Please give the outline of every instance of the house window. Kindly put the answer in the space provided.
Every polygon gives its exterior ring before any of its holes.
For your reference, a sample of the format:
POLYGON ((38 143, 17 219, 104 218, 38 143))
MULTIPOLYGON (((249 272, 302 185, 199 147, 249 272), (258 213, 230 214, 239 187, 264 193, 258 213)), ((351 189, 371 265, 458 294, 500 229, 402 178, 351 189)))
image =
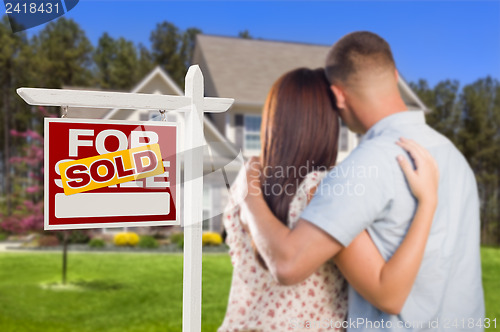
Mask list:
POLYGON ((203 217, 202 230, 205 231, 211 231, 211 206, 212 202, 211 197, 211 193, 210 188, 204 188, 203 193, 203 217))
POLYGON ((160 121, 161 119, 161 114, 157 111, 149 111, 148 113, 148 117, 149 117, 148 121, 160 121))
MULTIPOLYGON (((140 115, 141 119, 139 120, 144 121, 162 121, 162 116, 160 112, 156 111, 151 111, 148 113, 143 113, 140 115)), ((177 113, 173 112, 166 112, 166 120, 169 122, 177 122, 177 113)))
POLYGON ((244 118, 242 114, 236 114, 235 117, 235 126, 238 127, 243 127, 244 122, 244 118))
POLYGON ((349 147, 348 141, 349 137, 348 132, 348 128, 344 122, 342 120, 341 123, 339 137, 339 150, 344 152, 348 151, 348 145, 349 147))
POLYGON ((244 115, 244 128, 245 132, 244 139, 244 146, 245 150, 260 150, 261 145, 260 144, 260 130, 262 117, 259 115, 244 115))

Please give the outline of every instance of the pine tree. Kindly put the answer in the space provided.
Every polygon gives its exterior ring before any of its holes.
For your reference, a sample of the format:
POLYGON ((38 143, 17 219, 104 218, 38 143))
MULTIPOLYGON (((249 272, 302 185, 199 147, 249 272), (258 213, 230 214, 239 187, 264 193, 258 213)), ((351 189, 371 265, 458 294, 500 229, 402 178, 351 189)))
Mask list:
POLYGON ((154 62, 165 69, 176 83, 180 86, 184 86, 184 78, 187 70, 190 63, 195 42, 196 35, 202 31, 195 28, 190 28, 183 32, 178 29, 174 24, 165 21, 156 25, 156 29, 152 31, 150 38, 152 45, 152 57, 154 62))
POLYGON ((62 17, 57 20, 50 22, 38 35, 34 36, 32 43, 36 56, 34 60, 37 64, 40 74, 40 82, 42 86, 50 88, 61 88, 64 86, 88 86, 92 78, 90 68, 92 64, 92 54, 93 48, 85 33, 75 21, 62 17))

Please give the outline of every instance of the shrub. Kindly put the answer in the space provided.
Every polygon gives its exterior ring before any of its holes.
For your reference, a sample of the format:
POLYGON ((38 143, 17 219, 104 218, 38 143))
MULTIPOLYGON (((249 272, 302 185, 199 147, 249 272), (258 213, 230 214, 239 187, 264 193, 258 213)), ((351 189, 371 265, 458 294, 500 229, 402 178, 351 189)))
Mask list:
POLYGON ((172 243, 176 243, 176 244, 183 241, 184 237, 183 233, 175 233, 170 236, 170 240, 172 243))
POLYGON ((88 231, 84 230, 72 230, 69 236, 69 243, 78 244, 84 244, 89 242, 90 238, 88 231))
POLYGON ((184 240, 184 234, 182 233, 175 233, 171 235, 170 238, 171 243, 173 243, 177 245, 177 247, 182 249, 183 248, 184 240))
POLYGON ((0 241, 5 241, 7 238, 8 237, 6 233, 4 233, 0 232, 0 241))
POLYGON ((202 236, 202 242, 203 246, 208 245, 218 246, 218 245, 222 244, 222 238, 220 234, 215 232, 205 232, 202 236))
POLYGON ((65 234, 67 234, 67 240, 69 244, 83 244, 88 243, 90 239, 89 232, 86 230, 68 230, 66 231, 59 231, 54 233, 52 232, 47 232, 45 233, 50 235, 55 234, 58 238, 60 243, 63 243, 64 241, 65 234))
POLYGON ((139 241, 139 237, 136 233, 132 232, 120 232, 122 233, 117 233, 114 237, 113 241, 116 246, 135 246, 137 245, 139 241))
POLYGON ((101 248, 105 247, 106 244, 104 240, 99 238, 93 238, 88 242, 89 247, 94 248, 101 248))
POLYGON ((140 239, 138 246, 141 248, 158 248, 159 244, 157 240, 152 236, 147 236, 141 236, 140 239))
POLYGON ((38 240, 38 245, 42 247, 46 247, 55 246, 59 245, 59 239, 54 235, 42 235, 38 240))

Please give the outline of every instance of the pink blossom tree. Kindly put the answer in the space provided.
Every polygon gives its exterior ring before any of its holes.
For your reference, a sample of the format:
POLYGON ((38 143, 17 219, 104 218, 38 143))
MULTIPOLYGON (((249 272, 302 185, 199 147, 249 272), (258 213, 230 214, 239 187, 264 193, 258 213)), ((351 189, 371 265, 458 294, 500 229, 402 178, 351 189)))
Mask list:
MULTIPOLYGON (((5 232, 16 234, 25 234, 31 231, 43 231, 43 137, 38 133, 29 129, 23 132, 14 129, 10 131, 11 137, 21 139, 25 141, 25 145, 18 155, 10 158, 10 162, 13 167, 15 175, 14 181, 15 189, 13 200, 16 205, 12 215, 0 215, 0 226, 5 232)), ((41 112, 45 111, 42 107, 41 112)))

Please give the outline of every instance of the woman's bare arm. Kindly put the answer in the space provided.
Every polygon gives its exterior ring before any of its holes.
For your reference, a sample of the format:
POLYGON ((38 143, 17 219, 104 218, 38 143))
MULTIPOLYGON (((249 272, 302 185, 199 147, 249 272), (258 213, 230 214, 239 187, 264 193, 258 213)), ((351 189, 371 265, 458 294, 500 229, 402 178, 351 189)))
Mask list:
POLYGON ((246 165, 246 172, 248 187, 248 192, 240 207, 240 215, 242 223, 252 236, 254 243, 274 279, 284 285, 293 285, 305 279, 313 273, 323 264, 340 252, 343 246, 332 237, 321 229, 304 219, 300 219, 292 230, 286 226, 277 219, 269 208, 262 195, 260 178, 261 170, 258 158, 253 157, 246 165))
POLYGON ((408 181, 414 195, 418 200, 418 208, 407 234, 400 246, 386 263, 366 231, 362 232, 350 245, 333 258, 335 262, 350 284, 367 300, 375 306, 384 311, 391 314, 399 314, 411 290, 421 264, 432 221, 437 204, 437 189, 439 175, 437 165, 429 152, 410 140, 402 139, 398 144, 408 151, 414 160, 417 169, 415 170, 405 158, 397 158, 408 181))

